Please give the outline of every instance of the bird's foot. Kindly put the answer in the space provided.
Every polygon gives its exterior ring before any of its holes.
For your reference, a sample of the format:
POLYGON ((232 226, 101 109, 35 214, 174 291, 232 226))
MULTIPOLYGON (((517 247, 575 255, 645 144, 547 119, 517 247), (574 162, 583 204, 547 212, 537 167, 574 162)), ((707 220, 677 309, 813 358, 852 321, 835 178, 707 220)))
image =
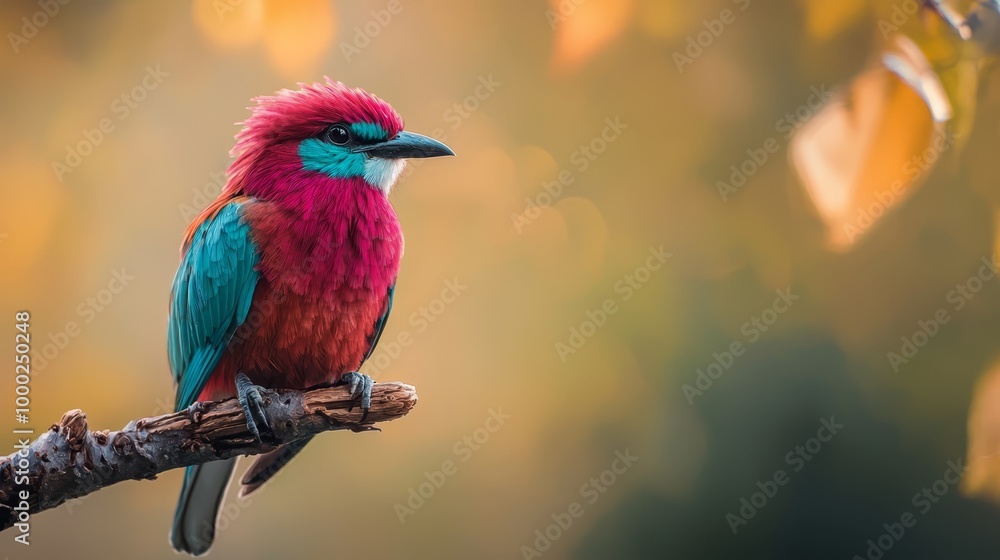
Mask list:
POLYGON ((245 413, 248 429, 254 436, 256 440, 263 442, 262 433, 269 439, 273 439, 274 435, 269 423, 264 409, 263 388, 253 384, 245 373, 239 373, 235 379, 238 401, 245 413))
MULTIPOLYGON (((336 386, 348 385, 351 398, 357 400, 360 396, 361 406, 363 413, 360 423, 364 423, 368 415, 371 404, 371 399, 372 389, 374 382, 370 376, 355 371, 343 374, 333 385, 336 386)), ((355 404, 352 404, 349 411, 353 410, 355 404)))

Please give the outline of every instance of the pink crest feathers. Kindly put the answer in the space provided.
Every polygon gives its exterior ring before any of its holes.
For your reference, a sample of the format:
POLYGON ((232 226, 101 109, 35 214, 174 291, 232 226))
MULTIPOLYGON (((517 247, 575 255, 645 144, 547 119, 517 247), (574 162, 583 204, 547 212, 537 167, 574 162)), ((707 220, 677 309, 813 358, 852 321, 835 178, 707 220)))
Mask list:
POLYGON ((358 88, 351 88, 327 77, 323 83, 301 84, 298 90, 283 89, 271 96, 260 96, 254 99, 257 104, 249 108, 253 114, 243 123, 243 128, 236 136, 237 141, 231 153, 235 159, 228 172, 234 179, 242 176, 265 148, 288 141, 300 140, 319 135, 327 126, 340 122, 353 123, 364 122, 380 125, 391 138, 403 129, 403 120, 389 104, 376 96, 358 88))
MULTIPOLYGON (((403 120, 389 104, 376 96, 358 88, 351 88, 327 77, 324 82, 301 84, 298 90, 282 89, 273 95, 254 97, 255 105, 248 107, 252 115, 242 123, 243 128, 236 136, 236 143, 230 153, 235 158, 228 169, 228 180, 218 198, 189 225, 185 235, 182 252, 191 240, 198 225, 213 215, 228 202, 239 196, 257 194, 247 191, 249 176, 255 168, 266 175, 272 175, 280 166, 290 164, 289 156, 294 153, 293 145, 301 140, 320 135, 326 127, 336 123, 368 123, 381 126, 391 139, 403 129, 403 120)), ((269 182, 262 176, 258 182, 269 182)))

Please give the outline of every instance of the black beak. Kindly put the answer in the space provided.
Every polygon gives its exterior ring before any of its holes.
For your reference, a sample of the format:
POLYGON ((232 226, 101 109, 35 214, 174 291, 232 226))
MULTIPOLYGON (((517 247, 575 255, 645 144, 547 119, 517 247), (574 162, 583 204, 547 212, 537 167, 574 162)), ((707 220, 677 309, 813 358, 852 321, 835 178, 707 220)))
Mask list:
POLYGON ((411 132, 401 131, 392 139, 378 143, 365 145, 355 148, 354 152, 363 153, 369 156, 389 159, 410 158, 425 158, 443 156, 455 156, 454 152, 446 145, 432 138, 411 132))

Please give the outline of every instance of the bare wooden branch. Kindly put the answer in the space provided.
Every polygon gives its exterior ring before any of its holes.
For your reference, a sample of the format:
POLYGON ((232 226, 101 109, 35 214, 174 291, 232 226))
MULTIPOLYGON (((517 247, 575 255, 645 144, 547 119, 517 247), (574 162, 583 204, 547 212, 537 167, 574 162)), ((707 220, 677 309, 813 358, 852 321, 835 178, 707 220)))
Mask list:
POLYGON ((360 423, 362 414, 345 387, 315 389, 310 391, 272 390, 265 391, 265 408, 276 439, 265 443, 257 442, 247 429, 244 413, 235 399, 197 404, 185 411, 132 421, 120 431, 90 431, 83 411, 72 410, 38 439, 11 455, 0 459, 0 531, 12 527, 25 510, 30 514, 53 508, 68 500, 81 497, 124 480, 154 479, 164 471, 241 455, 255 455, 272 451, 282 444, 330 430, 366 431, 376 429, 373 424, 398 419, 407 414, 417 402, 415 387, 397 382, 386 382, 373 385, 371 409, 364 423, 360 423))

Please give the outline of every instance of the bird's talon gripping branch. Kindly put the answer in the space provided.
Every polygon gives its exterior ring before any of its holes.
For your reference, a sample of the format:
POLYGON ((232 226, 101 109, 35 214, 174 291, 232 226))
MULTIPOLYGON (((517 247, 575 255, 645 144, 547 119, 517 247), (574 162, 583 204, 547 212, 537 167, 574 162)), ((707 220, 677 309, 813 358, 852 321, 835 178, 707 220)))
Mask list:
MULTIPOLYGON (((363 414, 360 423, 363 423, 367 418, 371 405, 371 399, 372 389, 374 382, 370 376, 354 371, 342 375, 338 381, 334 383, 334 386, 348 385, 349 390, 352 398, 356 400, 360 397, 361 403, 361 407, 363 414)), ((349 410, 353 412, 353 403, 349 410)))
POLYGON ((263 442, 261 431, 269 439, 273 439, 273 433, 264 410, 264 402, 262 394, 262 388, 254 385, 246 374, 240 372, 235 378, 238 401, 245 414, 249 431, 253 434, 256 440, 263 442))

